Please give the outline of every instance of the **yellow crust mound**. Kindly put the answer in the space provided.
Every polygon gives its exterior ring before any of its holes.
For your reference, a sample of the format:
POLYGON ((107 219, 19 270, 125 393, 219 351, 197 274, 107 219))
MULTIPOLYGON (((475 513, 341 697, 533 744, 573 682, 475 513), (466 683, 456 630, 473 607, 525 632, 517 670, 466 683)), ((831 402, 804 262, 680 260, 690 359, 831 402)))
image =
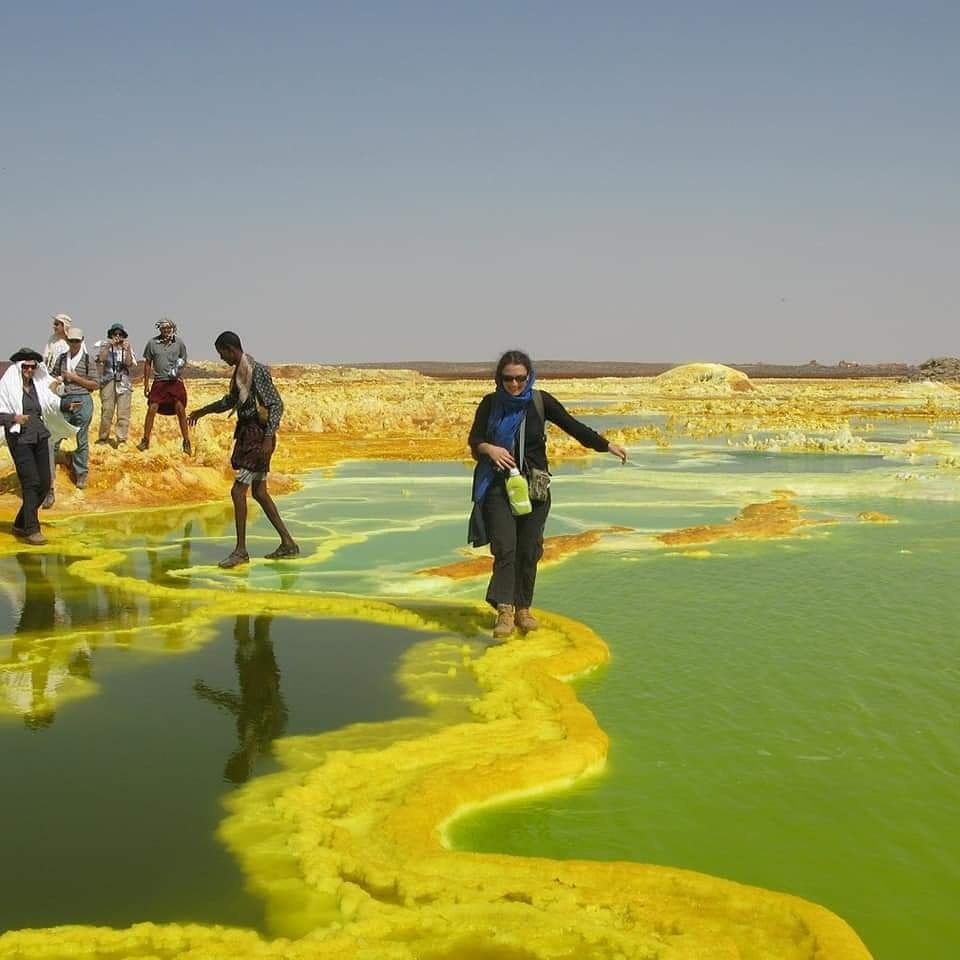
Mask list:
POLYGON ((749 393, 756 389, 748 376, 740 371, 722 364, 712 363, 690 363, 675 367, 656 377, 655 382, 659 389, 665 393, 683 394, 689 396, 727 395, 735 393, 749 393))

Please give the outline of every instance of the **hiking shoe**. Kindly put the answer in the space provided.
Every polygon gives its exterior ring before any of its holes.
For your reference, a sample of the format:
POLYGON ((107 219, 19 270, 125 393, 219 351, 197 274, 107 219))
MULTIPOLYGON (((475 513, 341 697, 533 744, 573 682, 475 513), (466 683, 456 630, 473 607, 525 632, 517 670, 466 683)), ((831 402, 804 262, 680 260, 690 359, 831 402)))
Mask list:
POLYGON ((46 545, 48 542, 46 538, 38 531, 25 536, 23 539, 24 542, 31 545, 38 546, 46 545))
POLYGON ((535 617, 530 612, 529 608, 519 608, 516 612, 516 625, 523 634, 539 629, 539 624, 535 617))
POLYGON ((288 545, 282 544, 273 551, 264 557, 269 560, 290 559, 299 556, 300 552, 299 546, 295 542, 288 545))
POLYGON ((515 613, 513 604, 497 604, 497 618, 492 634, 495 639, 504 640, 508 638, 513 634, 515 627, 515 613))
POLYGON ((24 527, 13 524, 11 526, 11 531, 14 536, 21 537, 25 536, 26 531, 24 527))
POLYGON ((249 554, 244 550, 242 551, 234 550, 231 554, 219 562, 218 566, 223 569, 230 569, 249 562, 249 554))
POLYGON ((55 501, 55 492, 51 489, 46 496, 41 505, 41 509, 49 509, 54 505, 55 501))
POLYGON ((85 474, 77 477, 75 481, 75 485, 76 489, 81 490, 85 489, 87 482, 87 475, 85 474))
POLYGON ((142 452, 148 450, 149 446, 149 441, 144 437, 137 445, 136 449, 142 452))
POLYGON ((110 442, 109 438, 99 438, 95 441, 97 445, 108 445, 110 442))
POLYGON ((190 440, 184 440, 182 444, 182 449, 185 454, 190 455, 192 454, 192 446, 190 440))

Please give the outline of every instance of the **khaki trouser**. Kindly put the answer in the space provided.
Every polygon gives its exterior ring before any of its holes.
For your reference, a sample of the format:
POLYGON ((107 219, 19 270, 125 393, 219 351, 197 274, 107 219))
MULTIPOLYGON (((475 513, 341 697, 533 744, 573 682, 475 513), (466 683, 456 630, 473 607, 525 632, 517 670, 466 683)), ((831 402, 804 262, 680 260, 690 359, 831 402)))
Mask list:
POLYGON ((108 440, 114 415, 116 412, 116 432, 118 441, 126 441, 128 434, 131 413, 132 393, 129 389, 125 392, 118 395, 117 390, 118 384, 112 380, 102 385, 100 390, 101 402, 101 416, 98 440, 108 440))

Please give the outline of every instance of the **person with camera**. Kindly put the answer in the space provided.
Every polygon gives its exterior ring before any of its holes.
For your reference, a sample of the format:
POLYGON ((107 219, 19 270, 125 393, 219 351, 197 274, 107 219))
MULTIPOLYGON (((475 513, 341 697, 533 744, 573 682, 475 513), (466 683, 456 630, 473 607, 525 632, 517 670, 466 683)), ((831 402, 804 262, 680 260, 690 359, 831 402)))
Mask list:
POLYGON ((485 599, 498 613, 492 637, 501 641, 511 637, 516 627, 526 634, 539 626, 531 611, 538 562, 543 554, 543 531, 551 505, 546 439, 546 422, 555 424, 585 447, 601 452, 609 452, 625 463, 628 452, 572 417, 558 400, 545 391, 535 390, 536 375, 529 355, 513 349, 502 355, 495 370, 496 390, 484 396, 477 408, 468 441, 476 463, 473 481, 473 508, 469 523, 468 540, 475 548, 489 543, 494 563, 485 599))
POLYGON ((96 360, 99 373, 101 415, 97 444, 108 444, 113 421, 116 416, 116 439, 118 447, 127 441, 131 413, 132 395, 131 373, 136 363, 127 333, 121 324, 115 323, 107 331, 107 340, 102 344, 96 360))

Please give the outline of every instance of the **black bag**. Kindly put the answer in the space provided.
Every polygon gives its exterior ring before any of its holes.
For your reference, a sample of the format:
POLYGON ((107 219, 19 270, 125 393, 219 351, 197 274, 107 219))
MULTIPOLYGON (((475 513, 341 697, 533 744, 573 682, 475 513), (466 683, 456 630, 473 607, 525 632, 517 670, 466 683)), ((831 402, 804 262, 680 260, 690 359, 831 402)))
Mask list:
MULTIPOLYGON (((534 467, 528 467, 525 463, 525 424, 526 420, 525 415, 519 433, 519 461, 521 471, 527 480, 530 502, 542 502, 548 500, 551 477, 550 472, 534 467)), ((541 391, 533 390, 533 397, 534 405, 545 427, 545 418, 541 391)))
POLYGON ((523 472, 527 480, 530 500, 533 502, 541 502, 548 500, 551 477, 550 472, 533 467, 529 467, 523 472))

